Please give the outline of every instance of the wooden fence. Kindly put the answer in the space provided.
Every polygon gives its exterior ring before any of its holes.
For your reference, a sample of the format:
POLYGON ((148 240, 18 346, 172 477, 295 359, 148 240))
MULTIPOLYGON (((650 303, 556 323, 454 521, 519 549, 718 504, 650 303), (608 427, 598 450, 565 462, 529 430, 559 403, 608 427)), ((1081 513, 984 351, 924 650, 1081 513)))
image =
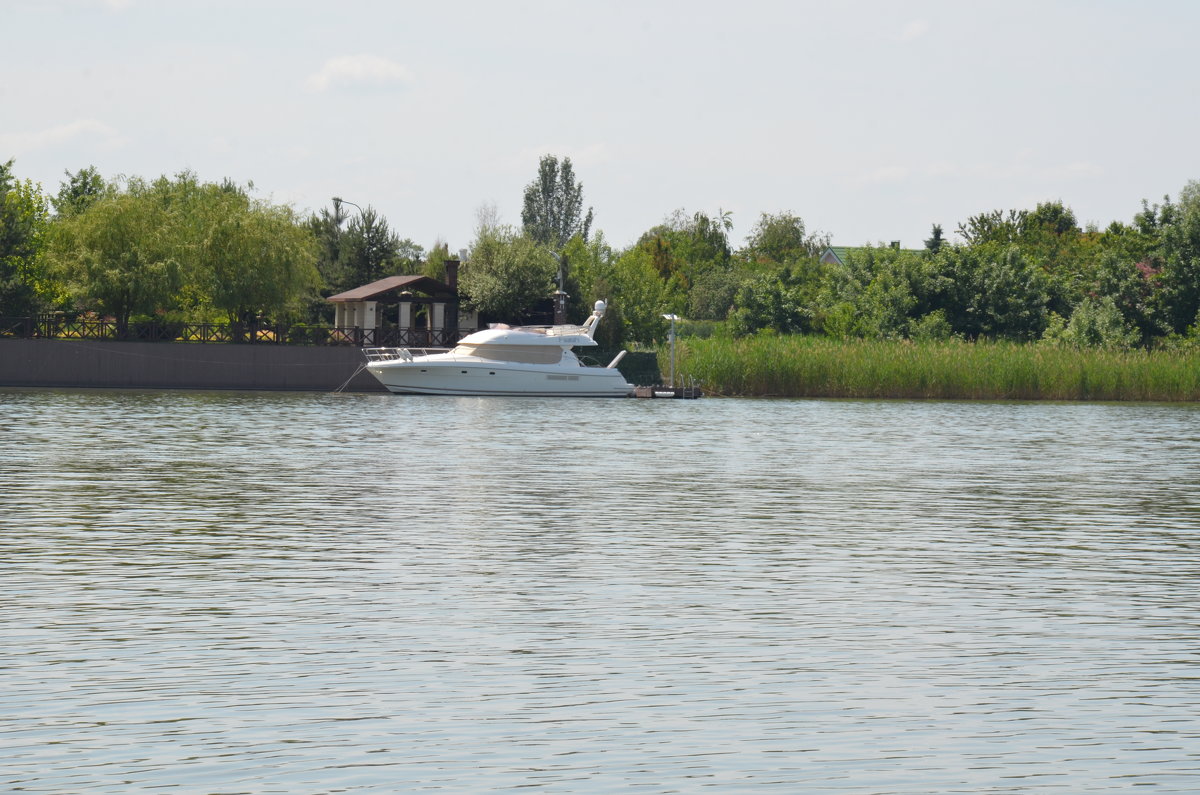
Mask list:
POLYGON ((261 344, 374 346, 379 347, 451 347, 475 329, 418 329, 382 328, 378 329, 342 328, 303 324, 231 324, 164 322, 133 322, 122 328, 116 321, 109 319, 73 318, 51 315, 36 317, 0 317, 0 337, 31 339, 95 340, 112 341, 261 344))

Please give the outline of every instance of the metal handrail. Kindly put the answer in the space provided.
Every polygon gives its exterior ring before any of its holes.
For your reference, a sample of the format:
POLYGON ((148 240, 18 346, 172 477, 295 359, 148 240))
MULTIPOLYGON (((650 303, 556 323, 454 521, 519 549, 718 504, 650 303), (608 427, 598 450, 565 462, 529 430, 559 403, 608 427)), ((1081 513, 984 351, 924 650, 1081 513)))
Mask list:
POLYGON ((365 347, 361 350, 368 361, 376 362, 401 360, 406 361, 413 361, 414 357, 450 353, 453 349, 441 347, 437 348, 375 347, 365 347))
POLYGON ((588 330, 585 326, 562 325, 556 325, 552 326, 526 326, 518 327, 517 330, 528 331, 545 334, 547 336, 560 336, 587 335, 588 330))

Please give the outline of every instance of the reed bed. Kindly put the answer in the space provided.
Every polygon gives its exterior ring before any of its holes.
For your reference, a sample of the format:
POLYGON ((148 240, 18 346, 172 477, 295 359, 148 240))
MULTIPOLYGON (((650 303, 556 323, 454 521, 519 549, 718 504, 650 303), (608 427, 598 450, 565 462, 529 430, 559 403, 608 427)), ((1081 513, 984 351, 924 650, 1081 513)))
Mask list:
MULTIPOLYGON (((683 339, 677 345, 677 381, 700 385, 707 394, 734 396, 975 399, 1127 401, 1200 401, 1200 352, 1082 349, 1000 342, 934 342, 839 340, 816 337, 788 336, 778 337, 683 339)), ((659 361, 668 362, 669 351, 662 349, 659 361)))

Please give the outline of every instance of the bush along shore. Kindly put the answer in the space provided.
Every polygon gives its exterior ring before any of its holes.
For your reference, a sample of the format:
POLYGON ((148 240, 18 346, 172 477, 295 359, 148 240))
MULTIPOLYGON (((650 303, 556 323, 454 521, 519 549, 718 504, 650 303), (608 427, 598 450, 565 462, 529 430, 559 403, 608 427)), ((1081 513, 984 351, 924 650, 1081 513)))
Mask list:
MULTIPOLYGON (((677 343, 677 382, 698 384, 707 394, 727 396, 1009 400, 1162 401, 1200 401, 1200 350, 1094 349, 1006 342, 841 340, 806 336, 760 336, 747 338, 682 339, 677 343)), ((659 362, 669 362, 669 348, 660 349, 659 362)))

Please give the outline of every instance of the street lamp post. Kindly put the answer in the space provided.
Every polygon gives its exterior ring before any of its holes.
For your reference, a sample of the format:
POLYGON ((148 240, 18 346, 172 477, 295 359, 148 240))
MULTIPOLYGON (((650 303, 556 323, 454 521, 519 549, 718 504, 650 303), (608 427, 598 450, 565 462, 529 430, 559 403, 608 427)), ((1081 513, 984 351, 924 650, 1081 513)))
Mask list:
POLYGON ((681 318, 672 313, 662 315, 663 319, 668 319, 671 323, 669 334, 670 352, 670 386, 674 389, 676 358, 675 347, 676 335, 675 322, 681 318))
POLYGON ((355 207, 360 212, 360 218, 363 214, 363 209, 358 205, 352 202, 345 200, 340 197, 336 196, 331 198, 335 203, 335 213, 336 211, 336 204, 347 204, 355 207))
MULTIPOLYGON (((353 202, 348 201, 338 196, 334 196, 332 199, 335 208, 334 219, 336 223, 339 250, 338 259, 342 259, 340 239, 341 232, 340 225, 340 220, 338 220, 339 206, 345 204, 355 207, 358 211, 363 224, 363 233, 365 238, 366 231, 365 226, 366 219, 362 207, 353 202)), ((356 344, 362 344, 365 340, 365 327, 362 333, 356 331, 355 333, 359 338, 356 344)), ((362 318, 355 318, 355 329, 363 328, 358 321, 362 318)), ((362 308, 350 311, 360 314, 364 311, 362 308)), ((376 333, 375 329, 371 329, 372 336, 376 333)), ((361 306, 365 307, 365 303, 361 306)), ((345 322, 344 317, 342 322, 345 322)))
POLYGON ((558 265, 556 278, 557 288, 554 294, 554 325, 561 325, 566 323, 566 303, 569 296, 565 291, 568 260, 566 254, 552 253, 558 265))

